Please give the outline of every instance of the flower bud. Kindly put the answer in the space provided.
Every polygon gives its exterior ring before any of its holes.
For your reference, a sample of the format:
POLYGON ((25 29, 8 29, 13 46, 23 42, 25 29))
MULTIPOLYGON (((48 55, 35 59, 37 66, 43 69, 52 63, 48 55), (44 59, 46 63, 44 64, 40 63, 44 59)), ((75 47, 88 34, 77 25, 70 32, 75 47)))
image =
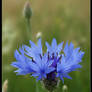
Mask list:
POLYGON ((43 80, 43 84, 46 90, 47 88, 48 92, 52 92, 57 88, 59 80, 56 78, 54 79, 45 79, 43 80))
POLYGON ((63 92, 67 92, 68 88, 67 85, 63 85, 63 89, 62 87, 63 91, 63 92))
POLYGON ((29 20, 31 18, 32 14, 32 9, 31 9, 29 1, 27 1, 24 6, 23 14, 25 18, 29 20))
POLYGON ((7 92, 8 84, 8 80, 5 80, 3 84, 2 91, 3 92, 7 92))
POLYGON ((40 32, 38 32, 36 36, 37 40, 38 39, 42 37, 42 33, 40 32))

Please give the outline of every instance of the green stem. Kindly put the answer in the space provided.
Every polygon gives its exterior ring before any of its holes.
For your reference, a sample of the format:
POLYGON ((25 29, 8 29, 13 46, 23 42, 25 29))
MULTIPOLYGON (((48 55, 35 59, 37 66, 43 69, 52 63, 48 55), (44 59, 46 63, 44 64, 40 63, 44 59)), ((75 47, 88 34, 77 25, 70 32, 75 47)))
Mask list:
POLYGON ((68 92, 66 88, 65 90, 62 91, 64 92, 68 92))
POLYGON ((27 24, 26 22, 27 26, 27 37, 29 41, 31 38, 31 26, 30 19, 28 19, 26 20, 27 24))
POLYGON ((54 91, 50 91, 48 92, 52 92, 54 91))
POLYGON ((39 92, 38 87, 36 82, 36 92, 39 92))

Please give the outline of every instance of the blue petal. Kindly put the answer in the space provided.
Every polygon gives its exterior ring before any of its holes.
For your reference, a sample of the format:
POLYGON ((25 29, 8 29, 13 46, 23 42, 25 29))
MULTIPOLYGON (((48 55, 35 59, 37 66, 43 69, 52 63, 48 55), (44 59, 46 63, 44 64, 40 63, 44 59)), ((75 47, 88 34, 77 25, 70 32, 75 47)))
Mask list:
POLYGON ((29 51, 30 53, 31 49, 29 46, 25 45, 23 46, 28 53, 29 51))
POLYGON ((31 48, 33 48, 37 46, 30 40, 29 42, 31 46, 31 48))
POLYGON ((57 73, 56 77, 60 77, 60 73, 57 73))
POLYGON ((62 48, 64 42, 63 42, 59 44, 58 47, 56 51, 59 53, 61 53, 59 52, 63 49, 62 48))
POLYGON ((52 50, 50 44, 49 46, 48 42, 45 43, 47 47, 47 52, 50 52, 52 50))
POLYGON ((53 67, 49 67, 51 68, 47 68, 46 73, 49 73, 55 70, 55 68, 53 67))
POLYGON ((53 50, 57 48, 57 43, 55 37, 52 41, 52 48, 53 50))
POLYGON ((42 78, 41 74, 37 79, 37 81, 41 80, 42 78))
POLYGON ((17 59, 21 56, 20 55, 18 51, 16 50, 14 53, 14 57, 18 60, 20 59, 17 59))
POLYGON ((51 66, 54 61, 55 60, 51 60, 46 63, 48 64, 46 65, 51 66))
POLYGON ((29 62, 29 64, 32 69, 32 70, 37 71, 39 71, 38 65, 32 62, 29 62))
POLYGON ((43 74, 43 78, 47 78, 46 74, 43 74))
POLYGON ((72 79, 72 77, 71 77, 67 74, 63 74, 63 77, 70 79, 72 79))
POLYGON ((17 68, 20 68, 21 67, 19 63, 17 62, 12 62, 12 64, 11 65, 17 68))
POLYGON ((38 76, 40 75, 38 73, 35 73, 31 75, 35 77, 38 76))
POLYGON ((24 48, 22 44, 22 49, 20 46, 19 50, 22 55, 24 55, 24 48))
POLYGON ((60 75, 60 78, 62 81, 64 85, 64 80, 62 75, 60 75))
POLYGON ((68 52, 68 41, 67 41, 64 49, 64 53, 67 54, 68 52))
POLYGON ((16 76, 17 75, 24 75, 28 74, 21 69, 19 69, 13 72, 17 72, 16 76))
POLYGON ((41 37, 38 41, 38 44, 39 48, 42 48, 41 41, 41 37))

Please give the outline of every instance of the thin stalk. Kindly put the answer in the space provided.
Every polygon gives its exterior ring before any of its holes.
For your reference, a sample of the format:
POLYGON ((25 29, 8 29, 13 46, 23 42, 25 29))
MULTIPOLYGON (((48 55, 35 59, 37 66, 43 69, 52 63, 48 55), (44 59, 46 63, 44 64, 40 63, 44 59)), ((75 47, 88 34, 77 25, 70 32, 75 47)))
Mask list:
POLYGON ((36 81, 36 92, 39 92, 38 83, 36 81))
POLYGON ((31 26, 30 19, 28 19, 26 20, 27 28, 27 37, 29 41, 31 38, 31 26))

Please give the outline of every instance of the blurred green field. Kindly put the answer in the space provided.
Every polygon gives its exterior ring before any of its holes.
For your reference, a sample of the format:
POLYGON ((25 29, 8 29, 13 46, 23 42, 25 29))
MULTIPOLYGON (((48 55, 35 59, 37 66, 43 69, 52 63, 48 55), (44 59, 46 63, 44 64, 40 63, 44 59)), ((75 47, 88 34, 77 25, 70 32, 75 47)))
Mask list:
MULTIPOLYGON (((59 43, 62 41, 66 42, 68 40, 70 43, 71 41, 74 43, 75 47, 79 46, 85 53, 84 57, 83 58, 83 62, 80 64, 84 67, 80 69, 82 71, 80 72, 78 71, 70 73, 70 75, 72 78, 72 80, 66 79, 65 77, 65 83, 63 84, 67 85, 68 89, 68 91, 66 92, 90 92, 90 14, 89 10, 90 4, 89 0, 30 0, 33 14, 31 20, 31 30, 30 39, 36 43, 37 41, 37 33, 40 32, 42 33, 42 42, 44 50, 46 50, 45 43, 45 41, 48 41, 50 43, 53 38, 56 38, 58 43, 59 43)), ((14 51, 20 46, 23 44, 28 44, 29 40, 28 36, 27 38, 26 28, 26 24, 25 20, 23 16, 23 8, 26 1, 27 0, 3 0, 2 3, 2 29, 2 61, 2 84, 7 78, 8 80, 8 88, 7 92, 47 92, 41 88, 41 84, 38 82, 36 85, 35 79, 29 76, 30 75, 24 76, 16 76, 16 74, 12 71, 17 70, 10 65, 12 61, 15 61, 14 55, 14 51), (38 91, 36 90, 39 89, 38 91), (38 84, 38 88, 37 86, 38 84)), ((56 92, 63 92, 62 89, 62 87, 63 85, 61 81, 60 84, 56 92)))

